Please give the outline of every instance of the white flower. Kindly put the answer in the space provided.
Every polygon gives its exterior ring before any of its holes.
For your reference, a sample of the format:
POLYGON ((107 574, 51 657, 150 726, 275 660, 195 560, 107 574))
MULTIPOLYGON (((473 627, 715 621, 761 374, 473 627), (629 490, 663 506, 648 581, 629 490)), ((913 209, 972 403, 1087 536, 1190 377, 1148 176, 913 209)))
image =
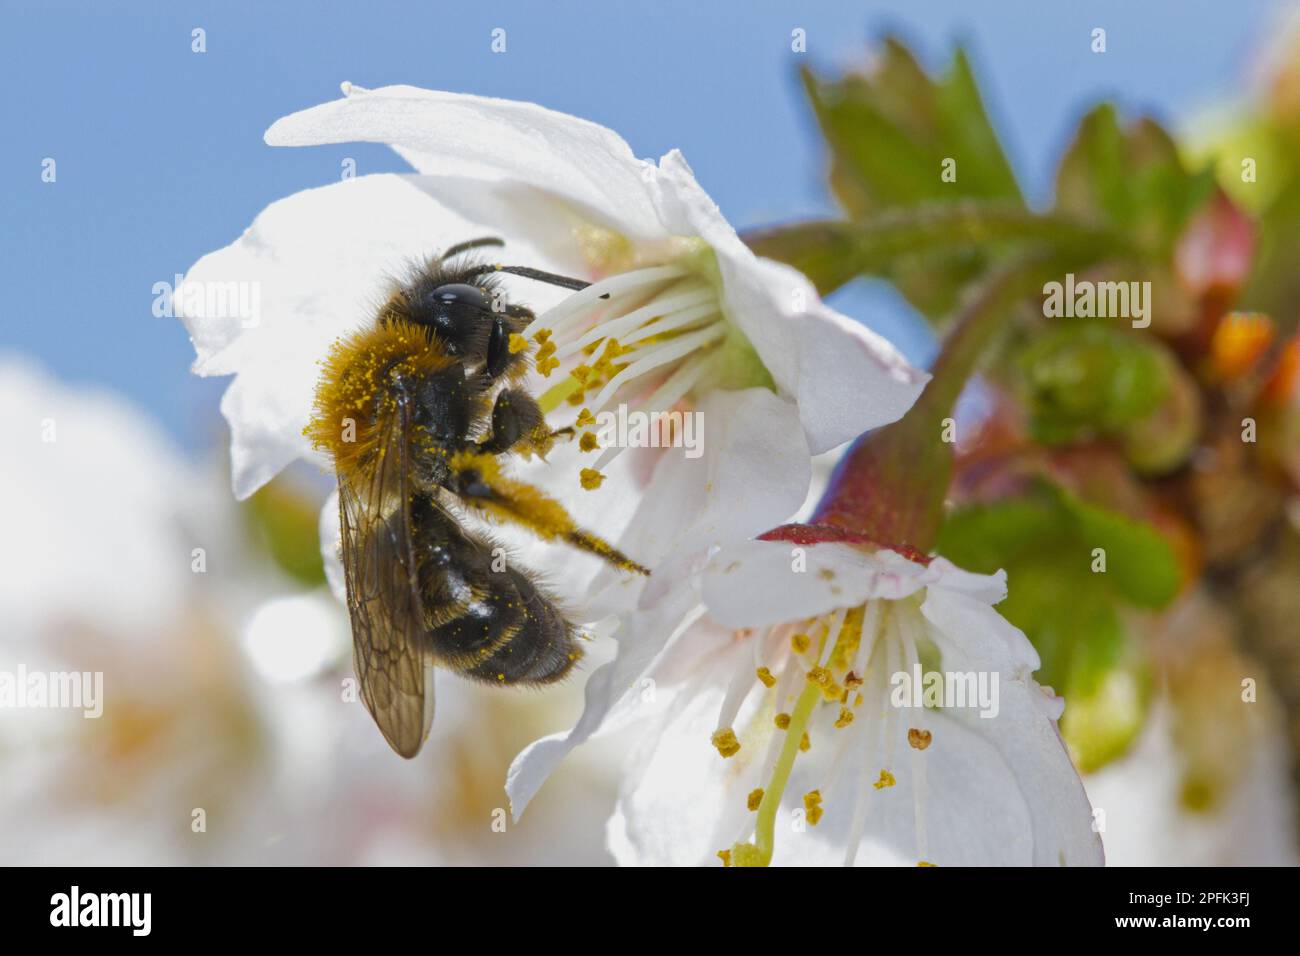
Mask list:
MULTIPOLYGON (((916 560, 842 541, 791 536, 789 540, 760 540, 721 549, 694 580, 695 596, 685 587, 654 610, 673 620, 651 620, 649 627, 679 631, 645 674, 599 687, 611 726, 642 718, 646 723, 628 760, 619 803, 609 826, 610 847, 623 864, 701 864, 720 854, 730 863, 1100 864, 1102 856, 1088 801, 1055 727, 1064 703, 1030 677, 1040 660, 1026 638, 991 607, 1005 595, 1005 575, 970 575, 941 558, 916 560)), ((535 743, 512 767, 511 794, 516 806, 534 792, 566 741, 556 737, 535 743)))
MULTIPOLYGON (((609 481, 586 497, 584 510, 601 516, 599 530, 644 563, 654 563, 671 551, 754 534, 784 519, 802 503, 808 486, 810 457, 903 414, 926 380, 883 340, 823 305, 803 275, 749 252, 674 150, 656 164, 636 159, 623 139, 601 126, 525 103, 399 87, 368 91, 345 84, 345 97, 281 119, 265 135, 272 146, 373 141, 391 144, 421 175, 364 177, 294 196, 268 207, 241 240, 195 265, 185 286, 255 279, 261 283, 261 322, 249 329, 232 316, 185 311, 202 374, 237 374, 222 406, 232 429, 236 493, 245 496, 308 447, 300 432, 310 416, 315 364, 334 339, 370 321, 385 279, 403 264, 478 235, 501 235, 508 241, 501 261, 575 276, 595 284, 560 300, 546 287, 512 278, 511 295, 540 313, 525 335, 540 374, 533 376, 548 409, 569 401, 572 411, 696 409, 704 414, 703 456, 692 460, 677 449, 643 455, 647 460, 624 469, 647 487, 625 533, 612 533, 603 517, 628 498, 630 480, 609 481)), ((572 442, 551 461, 569 488, 597 485, 621 449, 583 456, 572 442)))

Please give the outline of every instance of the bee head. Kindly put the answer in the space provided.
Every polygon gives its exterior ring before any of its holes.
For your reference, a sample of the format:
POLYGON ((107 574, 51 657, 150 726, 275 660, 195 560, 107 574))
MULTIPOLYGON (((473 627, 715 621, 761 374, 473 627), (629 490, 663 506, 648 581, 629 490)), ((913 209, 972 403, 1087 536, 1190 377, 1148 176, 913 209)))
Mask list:
POLYGON ((448 354, 472 361, 485 359, 494 317, 493 303, 490 290, 478 285, 460 282, 452 282, 435 285, 417 286, 406 291, 406 319, 428 330, 431 335, 439 340, 448 354))

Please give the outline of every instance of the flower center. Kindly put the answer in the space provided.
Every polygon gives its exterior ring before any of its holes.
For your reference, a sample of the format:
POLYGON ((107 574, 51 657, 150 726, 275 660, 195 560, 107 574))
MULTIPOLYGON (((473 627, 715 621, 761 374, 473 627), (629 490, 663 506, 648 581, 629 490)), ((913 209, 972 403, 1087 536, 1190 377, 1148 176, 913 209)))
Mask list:
MULTIPOLYGON (((669 263, 639 268, 609 276, 570 296, 534 320, 512 346, 522 348, 536 342, 535 368, 545 377, 564 367, 566 375, 540 397, 541 409, 548 414, 564 402, 581 410, 575 423, 584 452, 600 449, 595 432, 588 430, 599 414, 621 405, 627 411, 652 416, 687 403, 700 381, 738 363, 737 355, 750 346, 725 318, 719 285, 705 266, 705 255, 697 251, 669 263)), ((600 482, 599 472, 621 452, 621 446, 603 449, 592 469, 583 469, 584 484, 600 482)))
POLYGON ((735 677, 723 703, 713 741, 724 758, 733 756, 744 746, 732 727, 754 683, 763 684, 765 699, 752 720, 775 723, 759 778, 762 785, 746 795, 747 808, 757 814, 731 849, 718 853, 726 865, 768 865, 775 848, 776 821, 797 760, 804 754, 830 754, 818 763, 827 778, 801 797, 803 822, 816 827, 826 812, 851 815, 844 861, 849 866, 856 860, 871 803, 886 798, 897 783, 896 745, 905 738, 911 753, 910 786, 914 803, 914 834, 917 857, 924 865, 927 853, 924 807, 926 784, 924 751, 934 739, 922 712, 902 711, 891 704, 891 675, 919 663, 918 642, 926 640, 925 623, 915 597, 896 601, 877 600, 813 620, 778 626, 756 638, 755 655, 764 663, 735 677), (830 792, 847 770, 853 797, 849 806, 825 805, 823 795, 830 792))

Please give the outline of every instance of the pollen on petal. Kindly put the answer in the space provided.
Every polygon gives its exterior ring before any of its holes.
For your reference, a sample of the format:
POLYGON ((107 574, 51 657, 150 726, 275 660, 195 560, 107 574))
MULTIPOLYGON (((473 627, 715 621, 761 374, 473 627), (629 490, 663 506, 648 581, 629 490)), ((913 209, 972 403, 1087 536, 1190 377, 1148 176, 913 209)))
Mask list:
POLYGON ((575 427, 579 428, 588 426, 596 423, 596 418, 587 407, 583 407, 578 416, 575 422, 575 427))
POLYGON ((811 741, 807 732, 804 732, 800 741, 799 750, 806 753, 811 747, 811 741))
POLYGON ((510 354, 517 354, 524 351, 528 348, 528 341, 524 336, 517 333, 510 333, 508 340, 508 350, 510 354))
POLYGON ((927 861, 921 860, 915 865, 918 867, 923 867, 932 868, 938 865, 927 861))
POLYGON ((835 728, 842 728, 847 726, 853 721, 854 717, 853 711, 843 706, 834 724, 835 728))
POLYGON ((918 751, 922 751, 929 747, 932 740, 932 732, 916 728, 909 728, 908 733, 908 741, 910 746, 918 751))
POLYGON ((581 436, 579 442, 580 451, 585 452, 595 451, 600 449, 598 438, 594 432, 584 432, 581 436))
POLYGON ((768 667, 764 666, 757 669, 756 674, 758 679, 763 683, 765 687, 772 688, 776 683, 776 679, 768 667))
POLYGON ((764 788, 756 788, 749 793, 747 800, 747 808, 752 812, 758 810, 764 795, 764 788))
POLYGON ((887 770, 882 769, 878 780, 873 785, 874 789, 881 790, 896 785, 896 780, 893 774, 887 770))
POLYGON ((604 480, 605 476, 595 469, 583 468, 580 472, 580 482, 582 487, 586 490, 594 490, 600 487, 604 480))
POLYGON ((711 739, 714 746, 724 758, 728 758, 736 754, 741 749, 741 745, 732 728, 725 728, 714 732, 711 739))
POLYGON ((808 634, 799 633, 794 635, 791 639, 791 643, 792 647, 796 653, 803 654, 808 650, 811 640, 808 634))
POLYGON ((716 855, 722 862, 725 869, 732 866, 732 856, 730 850, 725 849, 717 852, 716 855))
POLYGON ((774 721, 777 728, 783 730, 787 730, 791 723, 791 715, 785 712, 776 714, 774 721))

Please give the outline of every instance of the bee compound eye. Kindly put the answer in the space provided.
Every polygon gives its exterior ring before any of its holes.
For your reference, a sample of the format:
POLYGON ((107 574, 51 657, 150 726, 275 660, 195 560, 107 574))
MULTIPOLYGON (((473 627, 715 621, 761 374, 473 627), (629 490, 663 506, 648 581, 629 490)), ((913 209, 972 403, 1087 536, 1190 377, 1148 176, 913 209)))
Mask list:
POLYGON ((449 311, 458 307, 476 310, 491 310, 491 302, 486 292, 478 286, 465 283, 451 283, 436 287, 431 295, 435 305, 449 311))

